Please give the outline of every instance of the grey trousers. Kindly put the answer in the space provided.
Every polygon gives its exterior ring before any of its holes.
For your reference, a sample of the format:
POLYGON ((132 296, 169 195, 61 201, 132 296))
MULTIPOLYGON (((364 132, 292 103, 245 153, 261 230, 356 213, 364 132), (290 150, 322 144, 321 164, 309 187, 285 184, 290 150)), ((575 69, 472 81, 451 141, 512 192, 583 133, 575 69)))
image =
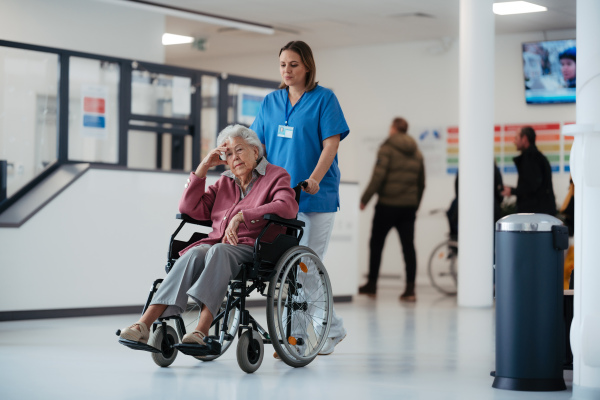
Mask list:
POLYGON ((183 313, 186 308, 189 295, 201 308, 203 303, 214 318, 217 314, 228 288, 228 282, 241 271, 241 263, 253 261, 253 246, 239 244, 236 246, 220 243, 213 245, 200 245, 191 249, 178 259, 159 287, 153 298, 151 304, 162 304, 168 306, 160 317, 165 317, 183 313))

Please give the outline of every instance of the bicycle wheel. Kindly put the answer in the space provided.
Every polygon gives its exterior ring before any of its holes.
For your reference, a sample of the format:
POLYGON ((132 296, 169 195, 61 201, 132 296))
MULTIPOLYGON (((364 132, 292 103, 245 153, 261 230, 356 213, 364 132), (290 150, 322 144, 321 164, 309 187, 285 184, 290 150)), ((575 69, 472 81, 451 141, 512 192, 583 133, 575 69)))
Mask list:
POLYGON ((430 256, 428 266, 428 275, 433 286, 439 291, 447 295, 456 295, 457 291, 457 242, 450 240, 445 241, 436 246, 430 256))
POLYGON ((295 367, 302 367, 310 363, 317 355, 325 343, 330 327, 332 312, 332 298, 331 287, 327 272, 319 258, 310 248, 302 246, 295 246, 286 252, 280 259, 276 267, 276 272, 269 284, 267 311, 267 323, 273 346, 281 359, 288 365, 295 367))

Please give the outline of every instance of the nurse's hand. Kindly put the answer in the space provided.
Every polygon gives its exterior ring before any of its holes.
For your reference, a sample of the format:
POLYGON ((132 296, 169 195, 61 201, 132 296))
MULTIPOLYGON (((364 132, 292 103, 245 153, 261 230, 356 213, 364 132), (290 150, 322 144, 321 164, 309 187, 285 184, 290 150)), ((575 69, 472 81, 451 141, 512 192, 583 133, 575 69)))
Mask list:
POLYGON ((304 191, 312 195, 317 194, 320 188, 319 183, 314 179, 310 178, 306 180, 307 184, 307 186, 302 188, 304 191))

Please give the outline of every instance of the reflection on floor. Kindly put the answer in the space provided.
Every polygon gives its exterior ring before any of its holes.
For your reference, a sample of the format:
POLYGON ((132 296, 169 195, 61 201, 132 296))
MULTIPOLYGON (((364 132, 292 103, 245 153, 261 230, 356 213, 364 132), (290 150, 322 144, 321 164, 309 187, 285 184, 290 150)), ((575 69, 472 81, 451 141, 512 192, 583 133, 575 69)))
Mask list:
MULTIPOLYGON (((352 303, 341 303, 335 309, 344 319, 348 335, 331 356, 320 356, 307 367, 294 369, 272 358, 272 346, 266 345, 263 364, 255 374, 247 375, 239 369, 235 356, 235 344, 217 361, 204 363, 180 354, 170 368, 161 368, 154 365, 149 353, 132 351, 117 343, 116 330, 138 320, 136 315, 44 320, 0 323, 0 397, 5 400, 20 399, 271 399, 276 397, 305 400, 328 399, 478 399, 568 399, 571 395, 572 373, 565 374, 568 391, 546 393, 516 392, 493 389, 490 371, 494 369, 494 313, 492 309, 465 309, 456 307, 456 298, 442 296, 429 287, 417 287, 417 304, 403 304, 398 301, 400 288, 396 281, 382 282, 376 300, 358 295, 352 303)), ((265 321, 265 310, 260 308, 251 310, 261 324, 265 321)))

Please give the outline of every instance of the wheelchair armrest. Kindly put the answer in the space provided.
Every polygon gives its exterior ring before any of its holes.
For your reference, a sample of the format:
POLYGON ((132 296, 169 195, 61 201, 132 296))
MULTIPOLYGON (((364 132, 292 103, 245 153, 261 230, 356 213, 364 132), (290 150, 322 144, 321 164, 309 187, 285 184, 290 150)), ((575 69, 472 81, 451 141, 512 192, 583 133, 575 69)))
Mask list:
POLYGON ((305 225, 306 224, 302 221, 295 219, 286 219, 282 218, 275 214, 265 214, 263 218, 266 220, 271 221, 274 223, 290 228, 297 228, 304 227, 305 225))
POLYGON ((208 220, 197 220, 190 217, 189 215, 185 214, 176 214, 176 219, 179 219, 184 221, 187 223, 191 223, 197 225, 205 226, 208 227, 212 227, 212 221, 208 220))

